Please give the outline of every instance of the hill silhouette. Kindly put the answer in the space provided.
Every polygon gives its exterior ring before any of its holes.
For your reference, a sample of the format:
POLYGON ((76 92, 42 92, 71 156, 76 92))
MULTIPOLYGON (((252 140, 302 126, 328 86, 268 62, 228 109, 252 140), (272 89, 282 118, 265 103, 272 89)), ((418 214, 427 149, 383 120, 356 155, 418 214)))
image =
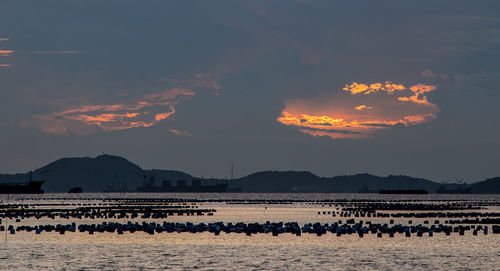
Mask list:
MULTIPOLYGON (((194 177, 181 171, 153 169, 146 170, 122 157, 111 155, 101 155, 94 158, 85 157, 75 158, 62 158, 34 171, 32 179, 47 180, 42 188, 47 192, 66 192, 73 187, 82 187, 84 192, 119 191, 135 191, 137 187, 145 184, 154 185, 160 185, 162 180, 185 180, 189 183, 194 177)), ((367 173, 361 174, 330 177, 321 177, 307 171, 264 171, 251 174, 228 182, 230 188, 241 188, 241 192, 261 192, 265 193, 278 192, 352 193, 356 193, 362 190, 366 192, 376 192, 381 189, 424 189, 433 194, 442 184, 430 180, 405 176, 390 175, 385 177, 376 176, 367 173)), ((500 177, 471 184, 473 193, 500 193, 500 177)), ((0 174, 0 182, 24 182, 28 180, 29 173, 21 174, 0 174)), ((212 179, 204 181, 206 183, 215 183, 228 180, 212 179)))
MULTIPOLYGON (((147 181, 150 181, 150 176, 154 176, 153 183, 158 179, 182 179, 191 180, 191 175, 179 171, 167 170, 145 170, 124 158, 118 156, 108 155, 101 155, 94 158, 85 157, 81 158, 62 158, 43 167, 33 171, 33 179, 42 180, 46 180, 43 189, 47 192, 67 192, 70 188, 78 186, 83 188, 83 192, 99 192, 107 189, 115 191, 133 191, 139 185, 143 184, 145 175, 147 181)), ((28 173, 24 174, 0 175, 0 180, 10 182, 22 182, 28 180, 28 173)))
POLYGON ((362 189, 375 192, 381 189, 425 189, 432 193, 436 191, 440 184, 429 180, 404 176, 396 176, 392 175, 385 177, 381 177, 369 174, 362 174, 339 176, 327 178, 323 177, 319 177, 309 172, 301 172, 287 171, 283 172, 273 171, 268 171, 251 174, 242 178, 230 182, 230 187, 241 187, 243 192, 297 192, 352 193, 357 193, 362 189))
POLYGON ((301 171, 300 172, 294 171, 286 171, 282 172, 276 171, 267 171, 263 172, 258 172, 229 182, 229 186, 235 188, 240 187, 243 192, 317 192, 321 192, 320 186, 325 183, 324 182, 323 178, 317 176, 309 172, 301 171))
POLYGON ((471 185, 473 194, 474 193, 481 194, 500 194, 500 177, 495 177, 497 178, 491 178, 480 182, 474 183, 471 185))

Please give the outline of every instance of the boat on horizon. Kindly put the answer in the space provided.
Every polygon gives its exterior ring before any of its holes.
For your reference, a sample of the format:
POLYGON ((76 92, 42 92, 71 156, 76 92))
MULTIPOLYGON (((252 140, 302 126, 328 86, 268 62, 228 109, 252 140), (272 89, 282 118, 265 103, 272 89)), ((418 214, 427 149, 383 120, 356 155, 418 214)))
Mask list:
POLYGON ((41 188, 45 181, 43 180, 33 180, 32 177, 32 172, 30 172, 29 175, 29 181, 25 183, 0 183, 0 194, 42 194, 45 192, 41 188))
POLYGON ((162 186, 155 186, 150 183, 143 186, 137 187, 137 192, 159 192, 182 193, 187 193, 191 192, 195 193, 204 192, 216 193, 223 192, 227 192, 228 188, 228 184, 226 183, 213 184, 203 185, 200 179, 194 179, 191 181, 191 185, 187 185, 185 180, 178 180, 176 186, 171 186, 171 181, 167 180, 162 181, 162 186))

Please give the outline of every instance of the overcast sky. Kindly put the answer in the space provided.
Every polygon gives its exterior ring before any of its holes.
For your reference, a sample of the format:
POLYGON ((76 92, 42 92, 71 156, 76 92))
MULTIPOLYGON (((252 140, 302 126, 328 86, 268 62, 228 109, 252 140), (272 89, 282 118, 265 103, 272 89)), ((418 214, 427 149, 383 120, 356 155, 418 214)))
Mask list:
POLYGON ((460 178, 470 182, 500 175, 500 1, 290 1, 130 1, 56 0, 32 1, 4 0, 0 5, 0 173, 23 172, 43 166, 61 157, 94 156, 105 153, 123 156, 145 168, 177 169, 199 176, 228 177, 233 162, 236 178, 259 170, 308 170, 323 177, 366 172, 379 175, 402 174, 442 181, 460 178))

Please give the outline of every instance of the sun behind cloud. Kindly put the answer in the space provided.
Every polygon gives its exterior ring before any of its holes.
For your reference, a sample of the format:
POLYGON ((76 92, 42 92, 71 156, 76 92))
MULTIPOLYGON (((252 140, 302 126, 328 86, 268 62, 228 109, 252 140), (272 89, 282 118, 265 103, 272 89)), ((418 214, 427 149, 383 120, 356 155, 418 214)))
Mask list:
POLYGON ((418 84, 407 87, 401 84, 396 84, 388 81, 383 83, 375 83, 367 84, 354 82, 345 86, 342 92, 331 93, 325 96, 291 100, 285 101, 285 106, 277 120, 285 125, 298 128, 301 132, 314 136, 327 136, 335 139, 348 138, 352 139, 369 138, 377 131, 390 128, 399 125, 410 126, 428 122, 436 118, 439 110, 438 106, 429 101, 426 94, 435 90, 437 86, 418 84))

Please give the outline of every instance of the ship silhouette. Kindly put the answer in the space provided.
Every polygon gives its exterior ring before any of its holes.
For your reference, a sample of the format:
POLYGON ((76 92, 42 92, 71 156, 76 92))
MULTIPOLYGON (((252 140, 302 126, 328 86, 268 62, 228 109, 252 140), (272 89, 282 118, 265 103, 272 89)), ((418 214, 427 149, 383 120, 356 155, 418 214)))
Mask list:
POLYGON ((44 192, 41 188, 45 181, 43 180, 33 180, 32 177, 32 172, 30 172, 29 175, 29 181, 26 183, 0 183, 0 194, 43 194, 44 192))
POLYGON ((178 180, 175 187, 172 185, 170 180, 166 180, 162 181, 162 186, 154 186, 152 181, 147 182, 146 181, 144 185, 137 188, 137 192, 172 192, 176 193, 199 192, 213 192, 211 193, 220 192, 227 192, 228 187, 228 183, 223 183, 207 185, 203 185, 201 179, 194 179, 191 181, 191 185, 187 185, 185 180, 178 180))

